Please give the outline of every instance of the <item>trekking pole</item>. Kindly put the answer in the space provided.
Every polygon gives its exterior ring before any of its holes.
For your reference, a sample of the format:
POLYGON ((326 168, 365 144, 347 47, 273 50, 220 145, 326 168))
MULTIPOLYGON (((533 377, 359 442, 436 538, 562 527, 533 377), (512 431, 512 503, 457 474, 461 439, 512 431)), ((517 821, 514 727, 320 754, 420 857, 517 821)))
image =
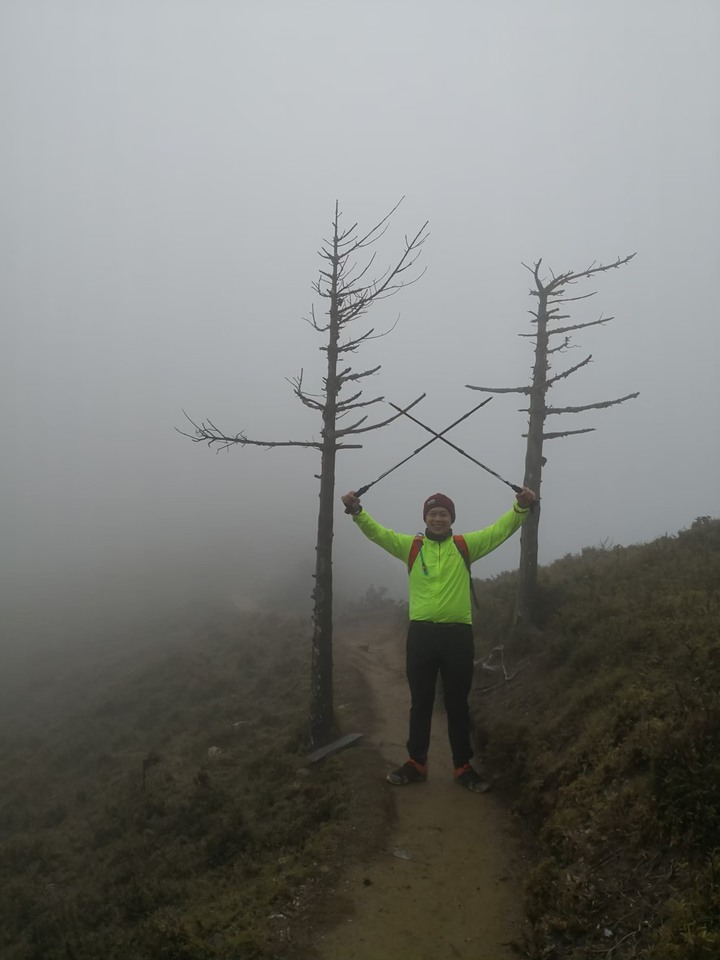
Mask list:
POLYGON ((389 405, 406 416, 429 433, 433 435, 434 439, 440 439, 446 444, 466 458, 492 475, 508 486, 516 493, 520 493, 523 488, 506 480, 493 470, 469 454, 464 450, 442 435, 447 431, 441 433, 437 433, 403 409, 388 401, 389 405))
MULTIPOLYGON (((484 406, 493 398, 489 397, 447 427, 440 434, 426 429, 433 434, 433 438, 414 450, 411 454, 395 465, 383 473, 373 481, 361 487, 354 491, 356 497, 360 497, 381 480, 407 462, 423 450, 439 439, 445 439, 444 435, 479 409, 484 406)), ((396 410, 414 420, 406 410, 393 404, 389 404, 396 410)), ((349 509, 346 507, 344 512, 349 513, 349 509)))

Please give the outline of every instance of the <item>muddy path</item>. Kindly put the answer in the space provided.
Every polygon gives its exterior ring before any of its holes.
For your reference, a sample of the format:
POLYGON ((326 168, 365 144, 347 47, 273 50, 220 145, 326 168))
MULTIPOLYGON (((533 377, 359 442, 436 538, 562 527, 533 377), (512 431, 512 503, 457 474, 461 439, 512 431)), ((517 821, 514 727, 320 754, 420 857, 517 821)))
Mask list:
MULTIPOLYGON (((351 906, 351 912, 314 944, 322 960, 378 960, 394 957, 416 960, 517 960, 518 954, 511 944, 522 942, 526 924, 522 906, 521 880, 525 866, 512 817, 491 792, 478 796, 457 786, 453 780, 444 713, 436 704, 430 755, 430 775, 427 783, 402 787, 387 786, 396 805, 397 817, 386 849, 350 869, 339 892, 351 906)), ((336 635, 337 657, 359 669, 367 680, 374 700, 375 725, 368 735, 392 769, 404 760, 409 702, 404 670, 404 630, 366 622, 341 626, 336 635)))

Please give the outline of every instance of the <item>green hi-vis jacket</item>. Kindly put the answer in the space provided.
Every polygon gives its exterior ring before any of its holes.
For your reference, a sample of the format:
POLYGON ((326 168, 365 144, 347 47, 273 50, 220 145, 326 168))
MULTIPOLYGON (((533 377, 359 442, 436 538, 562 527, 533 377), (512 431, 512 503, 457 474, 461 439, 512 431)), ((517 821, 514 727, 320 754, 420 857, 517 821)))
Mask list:
MULTIPOLYGON (((431 621, 438 623, 472 623, 468 569, 451 536, 440 542, 425 537, 420 554, 415 561, 409 576, 409 620, 431 621)), ((529 511, 516 505, 491 525, 481 530, 463 534, 468 548, 471 563, 493 551, 507 539, 521 526, 529 511)), ((367 538, 407 564, 415 535, 398 533, 379 524, 364 509, 352 519, 367 538)))

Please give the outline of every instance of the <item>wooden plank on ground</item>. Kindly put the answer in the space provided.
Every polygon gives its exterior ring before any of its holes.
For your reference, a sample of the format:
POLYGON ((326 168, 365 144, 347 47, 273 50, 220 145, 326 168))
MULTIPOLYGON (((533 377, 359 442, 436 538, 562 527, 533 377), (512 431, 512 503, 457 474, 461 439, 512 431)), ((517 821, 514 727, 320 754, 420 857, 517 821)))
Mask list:
POLYGON ((362 733, 350 733, 312 752, 308 757, 309 763, 315 763, 354 744, 363 736, 362 733))

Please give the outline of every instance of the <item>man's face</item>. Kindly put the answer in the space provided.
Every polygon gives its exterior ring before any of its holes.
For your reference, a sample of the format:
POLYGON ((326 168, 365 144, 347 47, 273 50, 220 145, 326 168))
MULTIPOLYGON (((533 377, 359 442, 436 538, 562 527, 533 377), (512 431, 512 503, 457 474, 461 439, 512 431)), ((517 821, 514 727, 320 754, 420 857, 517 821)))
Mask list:
POLYGON ((440 535, 447 533, 451 528, 452 522, 451 515, 447 509, 443 507, 432 507, 425 516, 425 522, 427 527, 432 533, 440 535))

